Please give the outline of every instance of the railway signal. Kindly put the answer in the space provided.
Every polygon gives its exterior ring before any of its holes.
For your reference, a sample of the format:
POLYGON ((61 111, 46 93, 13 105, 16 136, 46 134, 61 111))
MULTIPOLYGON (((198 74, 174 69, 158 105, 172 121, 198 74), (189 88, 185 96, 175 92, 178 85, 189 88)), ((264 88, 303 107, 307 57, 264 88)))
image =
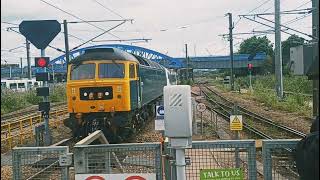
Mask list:
POLYGON ((248 65, 249 77, 249 87, 251 91, 252 89, 252 74, 253 66, 250 62, 248 65))
MULTIPOLYGON (((36 20, 34 21, 22 21, 19 25, 19 32, 29 41, 37 48, 41 50, 41 57, 35 58, 35 66, 38 67, 43 68, 44 72, 46 72, 46 67, 48 67, 49 62, 49 58, 45 56, 45 49, 61 30, 61 24, 56 20, 36 20)), ((44 106, 39 104, 39 109, 41 109, 42 115, 44 119, 45 129, 45 145, 51 145, 51 138, 49 126, 49 112, 50 108, 40 108, 40 106, 44 106)), ((48 74, 41 74, 37 73, 36 76, 37 79, 42 78, 43 84, 44 87, 48 87, 48 74)), ((48 96, 43 96, 43 104, 49 104, 49 100, 48 96)))
POLYGON ((35 57, 35 67, 39 67, 43 68, 48 67, 49 63, 49 57, 35 57))
POLYGON ((248 69, 250 72, 253 68, 253 66, 250 62, 248 65, 248 69))

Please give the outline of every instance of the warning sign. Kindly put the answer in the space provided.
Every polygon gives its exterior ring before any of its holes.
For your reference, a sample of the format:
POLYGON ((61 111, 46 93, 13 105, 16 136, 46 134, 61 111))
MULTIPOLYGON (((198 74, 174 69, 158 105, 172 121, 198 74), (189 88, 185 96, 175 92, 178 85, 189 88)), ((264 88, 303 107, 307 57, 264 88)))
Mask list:
POLYGON ((230 130, 238 131, 243 129, 242 119, 242 115, 231 115, 230 118, 230 130))

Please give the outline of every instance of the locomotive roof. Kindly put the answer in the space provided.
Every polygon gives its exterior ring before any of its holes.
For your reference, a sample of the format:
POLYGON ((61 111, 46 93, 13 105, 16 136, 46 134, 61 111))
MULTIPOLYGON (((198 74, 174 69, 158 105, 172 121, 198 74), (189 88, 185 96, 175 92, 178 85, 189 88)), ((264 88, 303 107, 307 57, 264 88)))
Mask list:
POLYGON ((78 56, 74 59, 69 62, 72 63, 76 63, 74 64, 80 63, 84 61, 91 60, 116 60, 133 61, 143 65, 157 68, 161 69, 165 69, 161 65, 157 63, 139 56, 137 55, 126 52, 117 48, 91 48, 93 49, 89 49, 85 50, 84 54, 78 56))
POLYGON ((84 54, 81 55, 72 60, 70 63, 77 63, 89 60, 120 60, 133 61, 138 62, 138 60, 132 55, 126 52, 116 48, 95 48, 91 49, 85 50, 84 54))

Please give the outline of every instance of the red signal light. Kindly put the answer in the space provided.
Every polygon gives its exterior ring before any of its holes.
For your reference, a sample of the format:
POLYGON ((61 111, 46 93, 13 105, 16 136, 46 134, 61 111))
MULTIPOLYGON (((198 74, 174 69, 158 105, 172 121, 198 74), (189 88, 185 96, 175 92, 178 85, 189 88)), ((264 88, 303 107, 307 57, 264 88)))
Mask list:
POLYGON ((42 67, 43 67, 47 64, 46 63, 45 59, 41 58, 38 60, 38 65, 42 67))
POLYGON ((48 66, 49 62, 49 57, 36 57, 35 60, 35 66, 38 67, 42 67, 43 68, 48 66))
POLYGON ((248 69, 250 70, 254 67, 253 66, 250 62, 248 65, 248 69))

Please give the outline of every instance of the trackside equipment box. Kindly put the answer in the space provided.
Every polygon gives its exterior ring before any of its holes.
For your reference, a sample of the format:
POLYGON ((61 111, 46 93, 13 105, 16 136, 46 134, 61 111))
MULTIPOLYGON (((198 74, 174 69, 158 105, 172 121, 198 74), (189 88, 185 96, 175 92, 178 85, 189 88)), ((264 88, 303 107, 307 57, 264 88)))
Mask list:
POLYGON ((164 86, 164 107, 165 115, 164 113, 165 123, 165 136, 172 138, 187 138, 192 136, 192 110, 191 91, 191 87, 188 85, 173 85, 169 86, 164 86))

